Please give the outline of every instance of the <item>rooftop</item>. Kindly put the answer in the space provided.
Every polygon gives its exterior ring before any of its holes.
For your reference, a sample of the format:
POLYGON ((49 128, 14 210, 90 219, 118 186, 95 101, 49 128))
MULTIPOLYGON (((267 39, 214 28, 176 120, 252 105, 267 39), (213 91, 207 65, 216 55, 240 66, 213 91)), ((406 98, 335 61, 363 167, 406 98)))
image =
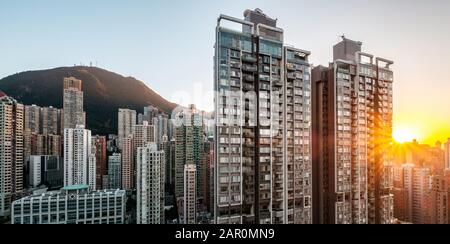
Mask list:
POLYGON ((70 191, 77 190, 84 190, 89 189, 89 186, 87 185, 75 185, 71 186, 67 186, 61 189, 64 190, 70 191))

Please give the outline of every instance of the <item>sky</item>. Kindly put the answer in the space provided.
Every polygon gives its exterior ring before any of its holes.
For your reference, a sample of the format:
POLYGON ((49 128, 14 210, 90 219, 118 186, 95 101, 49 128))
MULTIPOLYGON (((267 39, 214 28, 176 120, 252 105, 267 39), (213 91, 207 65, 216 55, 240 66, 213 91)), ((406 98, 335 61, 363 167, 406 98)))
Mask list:
POLYGON ((77 64, 93 64, 126 76, 132 76, 144 81, 153 89, 169 100, 183 104, 196 103, 201 109, 213 110, 211 95, 213 82, 213 62, 216 19, 221 14, 242 18, 244 10, 259 8, 272 17, 278 19, 278 26, 284 29, 286 43, 312 52, 310 60, 314 65, 325 64, 332 60, 332 46, 338 42, 343 34, 348 38, 363 42, 363 51, 395 61, 393 68, 395 76, 394 95, 394 130, 407 131, 422 142, 432 144, 437 140, 446 141, 450 134, 450 0, 306 0, 229 0, 225 1, 205 0, 167 0, 163 1, 133 0, 126 1, 120 0, 71 1, 51 0, 1 0, 0 5, 0 78, 23 71, 46 69, 77 64))

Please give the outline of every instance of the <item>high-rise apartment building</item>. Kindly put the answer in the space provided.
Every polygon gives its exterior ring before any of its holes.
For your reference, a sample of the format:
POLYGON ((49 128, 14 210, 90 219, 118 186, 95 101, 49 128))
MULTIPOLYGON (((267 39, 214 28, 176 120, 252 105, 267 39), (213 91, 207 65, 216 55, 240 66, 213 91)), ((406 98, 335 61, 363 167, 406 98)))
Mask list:
POLYGON ((167 146, 164 147, 166 154, 166 184, 170 186, 174 189, 175 179, 175 146, 176 144, 174 139, 171 140, 166 142, 167 146))
POLYGON ((41 131, 40 120, 41 109, 39 106, 33 105, 31 106, 25 106, 24 126, 24 130, 33 133, 37 133, 38 135, 41 131))
POLYGON ((449 182, 448 180, 449 178, 442 175, 436 175, 431 177, 431 184, 429 198, 429 224, 449 224, 449 182))
POLYGON ((131 136, 124 138, 122 140, 122 189, 127 190, 135 189, 134 188, 135 183, 134 178, 135 180, 134 173, 134 159, 133 138, 134 137, 131 136))
POLYGON ((106 148, 107 144, 105 136, 98 136, 98 135, 92 137, 92 147, 93 145, 92 153, 95 154, 96 162, 96 183, 97 189, 101 189, 103 185, 103 176, 108 175, 108 165, 106 148))
POLYGON ((122 165, 121 160, 122 162, 122 157, 120 153, 114 153, 114 154, 108 157, 108 171, 109 189, 121 189, 122 187, 122 175, 121 173, 122 169, 122 165))
POLYGON ((29 157, 32 155, 44 155, 61 156, 61 137, 62 136, 58 135, 36 134, 29 131, 25 131, 24 134, 24 156, 25 166, 29 161, 29 157))
POLYGON ((415 167, 413 170, 413 185, 412 183, 413 188, 412 193, 412 223, 417 224, 430 224, 429 213, 430 206, 429 197, 431 182, 430 183, 431 177, 431 171, 429 168, 415 167))
POLYGON ((23 139, 24 127, 24 106, 13 99, 4 95, 0 97, 0 217, 9 215, 9 211, 12 201, 21 197, 23 193, 24 156, 24 143, 23 139))
POLYGON ((164 151, 159 151, 155 142, 137 148, 137 162, 136 160, 137 168, 137 224, 164 224, 164 202, 165 190, 164 186, 165 180, 165 156, 164 151))
POLYGON ((64 129, 64 186, 81 185, 88 185, 92 190, 96 190, 96 158, 92 151, 92 144, 91 131, 84 128, 84 125, 77 125, 77 128, 73 129, 64 129))
POLYGON ((199 205, 204 208, 200 211, 204 211, 210 213, 211 211, 211 197, 212 199, 211 190, 211 162, 214 162, 213 158, 212 149, 214 146, 213 140, 210 141, 209 138, 206 138, 203 145, 203 151, 201 163, 200 167, 196 169, 201 171, 200 173, 203 179, 203 183, 201 186, 201 190, 199 194, 201 197, 201 201, 199 201, 199 205))
POLYGON ((448 139, 448 141, 444 144, 445 150, 445 168, 446 170, 450 170, 450 139, 448 139))
POLYGON ((61 119, 62 114, 61 110, 56 108, 50 107, 43 107, 41 110, 41 132, 42 134, 53 135, 60 135, 61 133, 61 119))
POLYGON ((82 91, 82 81, 77 79, 74 77, 67 77, 63 79, 63 89, 66 90, 71 89, 75 89, 79 91, 82 91))
POLYGON ((153 106, 149 105, 149 106, 144 107, 144 113, 142 117, 142 122, 147 121, 149 124, 153 125, 154 119, 155 118, 159 115, 159 109, 153 106))
POLYGON ((184 167, 184 189, 183 194, 184 192, 183 201, 183 224, 196 224, 197 222, 197 180, 196 182, 197 174, 197 169, 196 165, 192 164, 186 164, 184 167))
POLYGON ((64 185, 64 165, 63 158, 58 156, 42 155, 31 155, 28 170, 29 184, 31 187, 36 188, 44 184, 50 190, 54 190, 62 188, 64 185))
POLYGON ((77 79, 73 77, 64 78, 63 103, 63 129, 73 129, 77 127, 77 125, 85 125, 85 114, 83 110, 83 100, 82 81, 77 79))
MULTIPOLYGON (((184 195, 184 175, 185 165, 192 164, 199 168, 203 159, 203 145, 204 139, 202 118, 200 113, 198 113, 195 106, 191 105, 187 110, 182 111, 176 115, 174 128, 175 150, 175 160, 174 164, 175 170, 175 196, 180 202, 184 195)), ((197 199, 202 198, 200 195, 204 181, 200 171, 197 171, 197 190, 196 188, 197 199)))
POLYGON ((25 106, 24 125, 24 131, 32 133, 47 135, 61 135, 61 110, 56 108, 50 107, 41 107, 34 105, 29 106, 25 106))
POLYGON ((118 136, 113 134, 109 134, 108 136, 107 143, 107 151, 112 153, 117 152, 119 152, 118 143, 118 136))
POLYGON ((122 149, 122 141, 123 139, 128 137, 133 134, 133 128, 136 124, 136 111, 127 109, 119 109, 118 116, 118 145, 119 149, 122 149))
POLYGON ((315 137, 313 146, 314 168, 314 222, 319 223, 336 224, 384 224, 393 223, 392 167, 387 150, 392 139, 393 90, 393 72, 390 67, 394 62, 381 58, 377 58, 361 51, 362 43, 343 38, 343 41, 334 46, 334 61, 326 68, 322 66, 315 67, 312 73, 313 85, 313 133, 315 137))
POLYGON ((238 223, 297 223, 312 223, 311 152, 311 93, 310 66, 308 62, 309 52, 284 45, 284 31, 276 26, 277 20, 270 18, 257 8, 255 11, 248 10, 244 12, 245 20, 221 15, 218 20, 216 35, 215 74, 215 115, 216 125, 215 132, 214 197, 215 201, 214 212, 215 222, 219 224, 238 223), (243 26, 242 30, 232 30, 222 26, 224 21, 234 22, 243 26))
POLYGON ((12 224, 125 224, 126 191, 118 190, 91 191, 89 186, 78 185, 74 186, 64 187, 61 191, 49 192, 39 195, 32 195, 13 202, 12 220, 12 224))
MULTIPOLYGON (((137 125, 133 126, 133 159, 135 163, 133 164, 132 173, 134 175, 136 174, 137 154, 137 150, 139 147, 143 147, 148 145, 150 143, 156 143, 156 134, 155 127, 154 125, 150 125, 147 121, 143 121, 143 125, 137 125)), ((135 187, 137 183, 133 181, 133 187, 135 187)), ((132 178, 136 179, 134 176, 132 178)))
POLYGON ((405 164, 395 167, 394 168, 394 187, 393 191, 394 195, 394 217, 403 222, 413 223, 413 218, 412 220, 413 212, 413 186, 414 178, 413 180, 414 164, 405 164))
POLYGON ((145 146, 150 143, 156 142, 156 136, 155 129, 154 125, 150 125, 147 121, 144 121, 142 125, 137 125, 133 126, 133 135, 134 145, 135 151, 138 147, 142 147, 145 146))
POLYGON ((155 129, 156 139, 159 149, 163 148, 162 147, 163 142, 163 138, 168 136, 168 127, 169 119, 168 115, 161 113, 153 119, 153 124, 155 125, 155 129))

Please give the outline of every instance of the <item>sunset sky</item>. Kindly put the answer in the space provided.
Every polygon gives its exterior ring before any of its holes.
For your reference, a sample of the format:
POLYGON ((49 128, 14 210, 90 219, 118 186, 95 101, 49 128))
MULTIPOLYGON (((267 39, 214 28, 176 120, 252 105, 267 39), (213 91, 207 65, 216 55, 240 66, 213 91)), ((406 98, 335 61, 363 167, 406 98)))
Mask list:
POLYGON ((363 41, 363 51, 395 61, 393 68, 395 72, 395 129, 418 139, 422 142, 432 144, 437 140, 445 141, 450 135, 450 0, 380 0, 376 1, 362 0, 325 1, 273 0, 269 1, 241 0, 214 1, 208 0, 124 1, 120 0, 72 1, 48 0, 35 1, 25 0, 0 0, 0 78, 22 71, 94 63, 98 62, 98 66, 127 76, 133 76, 146 82, 152 88, 170 100, 185 104, 193 102, 207 110, 212 110, 212 100, 206 96, 194 96, 189 100, 179 101, 175 99, 182 92, 192 95, 195 91, 212 92, 213 74, 214 33, 217 18, 221 13, 241 18, 245 9, 261 8, 266 14, 279 20, 278 25, 285 30, 285 39, 287 43, 312 52, 311 61, 314 65, 327 64, 332 58, 332 46, 340 40, 339 36, 344 34, 351 39, 363 41))

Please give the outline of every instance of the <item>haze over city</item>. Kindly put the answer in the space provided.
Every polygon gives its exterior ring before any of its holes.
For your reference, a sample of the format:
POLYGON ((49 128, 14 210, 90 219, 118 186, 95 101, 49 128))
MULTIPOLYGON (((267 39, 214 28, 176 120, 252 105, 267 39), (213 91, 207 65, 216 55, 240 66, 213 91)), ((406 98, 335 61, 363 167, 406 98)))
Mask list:
MULTIPOLYGON (((176 90, 192 94, 196 88, 205 92, 212 92, 213 76, 214 33, 217 16, 221 13, 241 17, 244 9, 262 8, 269 16, 276 16, 280 25, 286 30, 286 42, 313 52, 309 60, 315 65, 327 65, 332 59, 331 47, 338 42, 344 33, 348 38, 364 42, 362 50, 395 60, 394 133, 403 140, 416 138, 421 142, 432 144, 437 140, 445 141, 450 135, 450 111, 445 104, 450 104, 450 98, 444 91, 450 90, 450 69, 450 49, 444 47, 450 42, 449 15, 450 3, 444 0, 414 1, 399 0, 395 1, 291 1, 287 4, 281 4, 277 1, 172 1, 157 2, 141 1, 81 1, 65 3, 59 1, 46 0, 38 1, 1 1, 0 6, 0 29, 2 54, 0 78, 22 71, 42 69, 79 64, 94 65, 145 81, 153 89, 169 100, 185 105, 195 101, 176 101, 176 90), (346 14, 350 9, 352 14, 346 14)), ((206 110, 213 110, 211 99, 197 102, 199 107, 206 110)))

